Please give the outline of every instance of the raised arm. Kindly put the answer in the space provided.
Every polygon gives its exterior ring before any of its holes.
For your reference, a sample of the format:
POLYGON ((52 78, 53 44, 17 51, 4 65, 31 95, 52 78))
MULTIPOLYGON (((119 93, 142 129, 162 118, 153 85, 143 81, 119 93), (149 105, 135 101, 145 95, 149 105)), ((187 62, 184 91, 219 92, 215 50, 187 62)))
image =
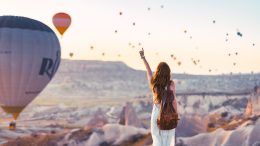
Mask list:
POLYGON ((151 80, 153 75, 149 65, 146 59, 145 60, 144 52, 143 47, 141 51, 139 51, 141 58, 143 61, 146 68, 148 81, 150 85, 151 80))

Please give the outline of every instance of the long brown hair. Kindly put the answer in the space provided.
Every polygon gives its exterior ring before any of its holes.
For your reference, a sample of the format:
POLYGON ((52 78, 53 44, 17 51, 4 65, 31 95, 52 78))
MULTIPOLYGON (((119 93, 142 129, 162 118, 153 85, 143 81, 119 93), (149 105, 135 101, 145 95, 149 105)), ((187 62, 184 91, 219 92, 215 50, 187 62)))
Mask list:
POLYGON ((154 99, 153 98, 154 103, 160 103, 162 99, 164 92, 165 88, 170 82, 171 75, 171 71, 167 63, 163 62, 160 62, 159 65, 158 65, 155 73, 151 80, 151 86, 154 93, 156 93, 154 99))

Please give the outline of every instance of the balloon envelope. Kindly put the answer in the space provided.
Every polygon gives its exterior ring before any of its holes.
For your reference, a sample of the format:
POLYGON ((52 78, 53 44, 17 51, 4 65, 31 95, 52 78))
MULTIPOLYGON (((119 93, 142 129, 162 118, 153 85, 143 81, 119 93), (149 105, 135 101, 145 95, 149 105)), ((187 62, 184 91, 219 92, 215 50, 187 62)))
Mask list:
POLYGON ((70 25, 71 23, 71 18, 68 14, 64 13, 58 13, 54 15, 52 20, 54 25, 61 35, 63 35, 70 25))
POLYGON ((60 62, 60 45, 56 35, 49 27, 39 21, 28 18, 15 16, 0 16, 0 105, 4 110, 6 112, 12 114, 15 119, 17 118, 19 114, 44 88, 49 82, 52 78, 57 70, 60 62))

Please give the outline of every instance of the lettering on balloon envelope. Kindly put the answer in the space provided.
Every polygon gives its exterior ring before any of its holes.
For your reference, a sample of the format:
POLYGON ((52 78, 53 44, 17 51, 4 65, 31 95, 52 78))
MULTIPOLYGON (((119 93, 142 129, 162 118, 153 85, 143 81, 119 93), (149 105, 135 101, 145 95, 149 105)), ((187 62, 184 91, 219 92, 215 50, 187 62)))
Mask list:
POLYGON ((56 55, 56 59, 54 60, 51 58, 44 58, 42 59, 42 63, 40 68, 39 75, 43 75, 41 76, 47 75, 49 78, 51 80, 53 76, 56 72, 59 66, 60 62, 60 51, 57 51, 56 55))

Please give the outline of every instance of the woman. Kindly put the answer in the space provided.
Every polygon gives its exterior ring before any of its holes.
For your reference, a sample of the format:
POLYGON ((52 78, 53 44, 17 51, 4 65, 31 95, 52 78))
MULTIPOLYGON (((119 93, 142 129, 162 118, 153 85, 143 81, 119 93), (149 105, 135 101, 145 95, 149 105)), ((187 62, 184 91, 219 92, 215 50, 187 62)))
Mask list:
MULTIPOLYGON (((175 95, 175 85, 173 81, 172 83, 170 79, 171 77, 171 72, 169 67, 167 63, 163 62, 161 62, 158 66, 154 75, 153 75, 149 65, 145 58, 144 54, 144 50, 142 49, 139 53, 145 65, 147 71, 147 75, 150 87, 153 93, 153 108, 151 118, 151 131, 153 142, 153 146, 174 146, 175 144, 175 129, 169 130, 160 130, 157 125, 157 118, 159 113, 161 100, 162 100, 162 95, 164 91, 168 84, 170 86, 170 90, 174 93, 172 94, 175 95)), ((176 112, 178 112, 177 109, 177 103, 175 98, 172 103, 173 106, 176 112)))

